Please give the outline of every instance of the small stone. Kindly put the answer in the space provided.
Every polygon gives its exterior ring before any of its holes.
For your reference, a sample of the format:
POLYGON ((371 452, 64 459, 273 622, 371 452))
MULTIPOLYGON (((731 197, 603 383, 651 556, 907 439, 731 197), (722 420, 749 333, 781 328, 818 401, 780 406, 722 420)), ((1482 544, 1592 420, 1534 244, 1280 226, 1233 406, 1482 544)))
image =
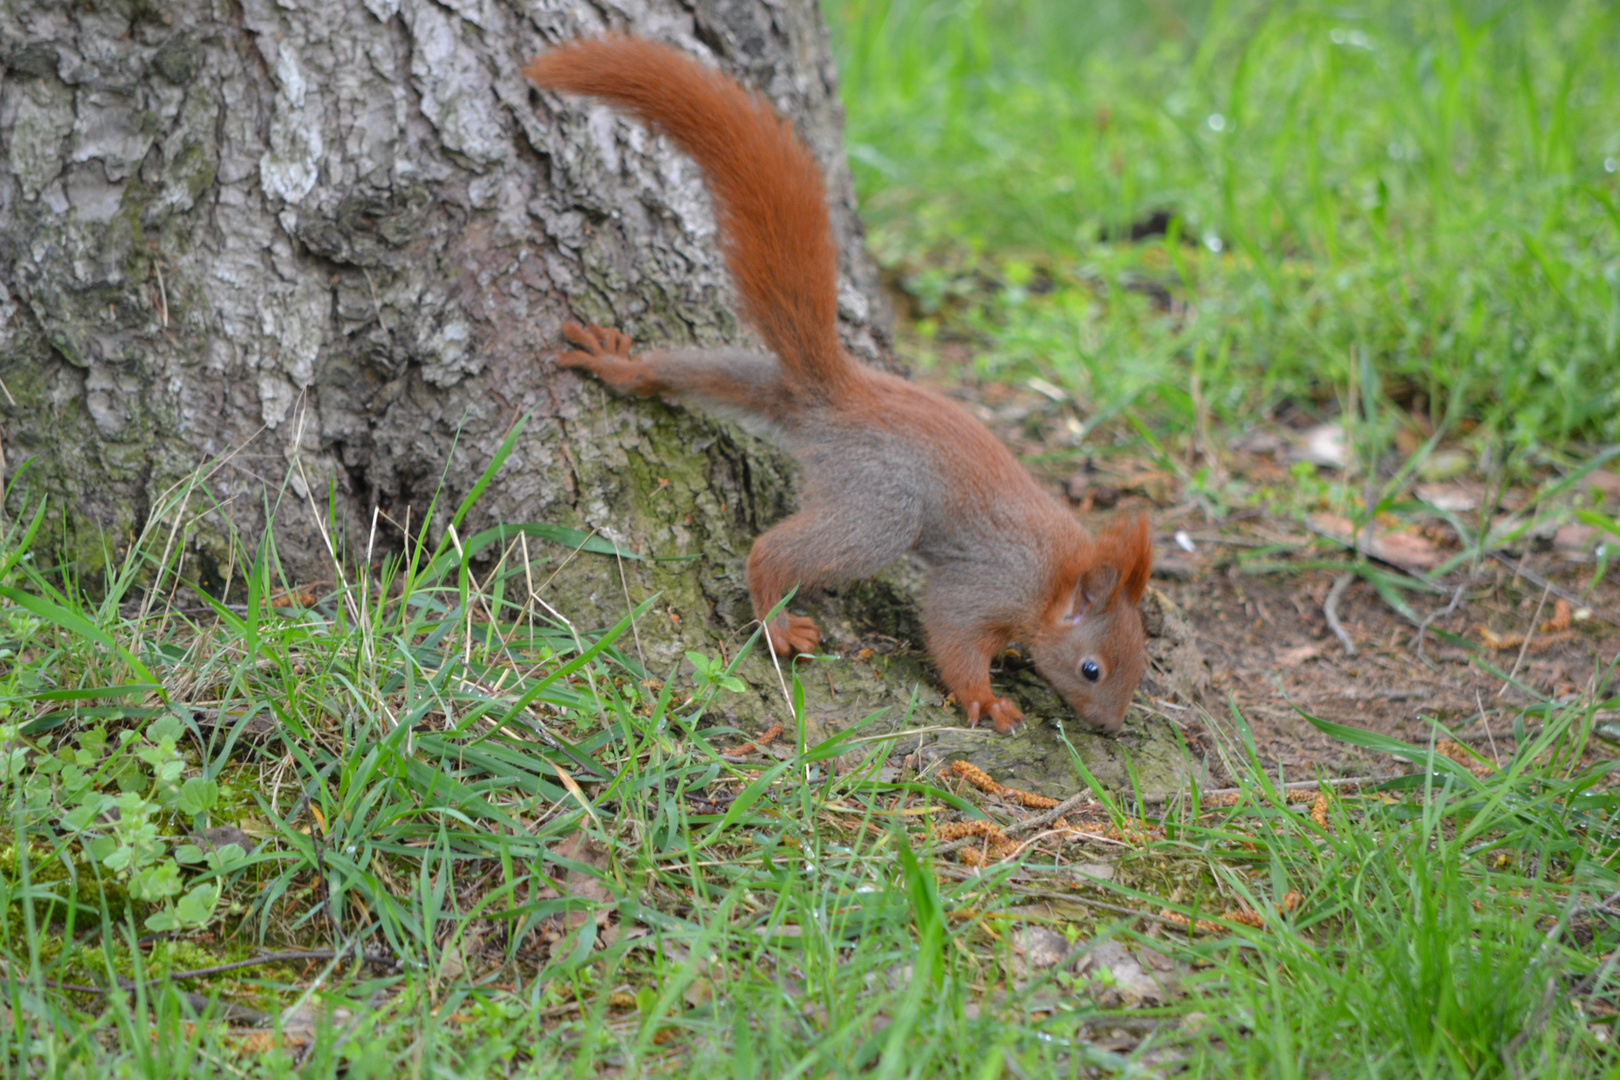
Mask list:
POLYGON ((1323 467, 1344 468, 1348 458, 1347 442, 1343 425, 1338 423, 1318 425, 1305 431, 1295 452, 1295 458, 1323 467))
POLYGON ((191 834, 188 839, 204 852, 215 852, 230 844, 236 844, 246 853, 251 853, 255 850, 256 844, 252 837, 239 828, 229 825, 222 825, 205 829, 191 834))
POLYGON ((1591 545, 1600 531, 1595 527, 1578 523, 1568 523, 1558 528, 1553 539, 1554 550, 1567 555, 1578 555, 1591 545))
POLYGON ((1063 935, 1044 927, 1024 927, 1013 934, 1013 963, 1015 974, 1021 977, 1050 968, 1060 962, 1069 953, 1069 944, 1063 935))

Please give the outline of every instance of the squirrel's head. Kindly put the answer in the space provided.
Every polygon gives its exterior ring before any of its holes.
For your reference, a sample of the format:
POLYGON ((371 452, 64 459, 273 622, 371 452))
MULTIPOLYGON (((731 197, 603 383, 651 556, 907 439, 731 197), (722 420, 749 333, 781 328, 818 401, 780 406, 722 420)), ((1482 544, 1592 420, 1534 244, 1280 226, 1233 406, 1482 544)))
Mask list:
POLYGON ((1030 650, 1037 670, 1081 717, 1101 732, 1117 732, 1145 668, 1144 634, 1138 605, 1150 577, 1152 554, 1146 519, 1137 518, 1116 524, 1097 539, 1074 588, 1048 611, 1030 650))

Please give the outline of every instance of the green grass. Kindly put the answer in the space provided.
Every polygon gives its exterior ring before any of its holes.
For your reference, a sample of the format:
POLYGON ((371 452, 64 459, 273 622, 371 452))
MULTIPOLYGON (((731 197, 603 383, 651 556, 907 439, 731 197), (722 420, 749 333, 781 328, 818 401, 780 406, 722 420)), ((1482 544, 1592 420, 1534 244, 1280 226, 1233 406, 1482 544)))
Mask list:
POLYGON ((846 140, 875 253, 922 318, 920 355, 929 356, 931 334, 968 340, 988 376, 1039 375, 1071 390, 1101 417, 1132 408, 1173 427, 1190 419, 1193 374, 1216 418, 1237 422, 1286 398, 1324 403, 1349 382, 1358 356, 1372 360, 1383 395, 1440 417, 1450 410, 1517 446, 1620 438, 1620 72, 1620 12, 1606 3, 1239 3, 1034 3, 1027 0, 827 0, 848 116, 846 140), (1127 228, 1157 210, 1174 215, 1171 235, 1130 244, 1127 228), (1144 289, 1174 300, 1168 313, 1144 289))
POLYGON ((1143 1074, 1173 1062, 1190 1075, 1598 1076, 1611 1067, 1620 935, 1601 906, 1620 886, 1610 765, 1579 766, 1598 711, 1620 705, 1611 671, 1599 672, 1579 701, 1528 710, 1517 755, 1484 780, 1427 749, 1328 725, 1328 733, 1421 765, 1408 785, 1332 800, 1324 828, 1276 790, 1238 715, 1216 725, 1220 749, 1245 790, 1224 810, 1178 803, 1138 831, 1127 808, 1099 788, 1097 812, 1127 831, 1058 852, 1047 843, 976 875, 935 850, 932 833, 950 818, 1015 816, 940 778, 884 775, 885 742, 859 742, 860 727, 815 745, 784 706, 798 749, 785 760, 729 761, 721 752, 740 738, 710 718, 727 672, 706 662, 693 682, 653 680, 613 644, 630 620, 586 633, 539 617, 521 547, 510 537, 495 572, 474 575, 450 542, 367 574, 345 558, 330 595, 282 601, 274 551, 259 549, 239 602, 188 615, 172 603, 191 517, 184 489, 163 502, 97 602, 34 563, 27 522, 9 522, 0 536, 0 814, 0 1076, 591 1076, 595 1075, 1012 1077, 1143 1074), (1119 969, 1070 970, 1109 941, 1151 947, 1178 967, 1178 986, 1145 1008, 1111 997, 1119 969), (1069 943, 1070 960, 1044 971, 1018 971, 1012 943, 1032 919, 1069 943), (245 841, 205 851, 196 833, 225 825, 245 841), (288 950, 313 955, 177 977, 288 950), (1216 924, 1195 936, 1160 918, 1165 911, 1216 924), (1109 881, 1076 878, 1074 862, 1108 862, 1109 881), (1126 1022, 1147 1035, 1118 1044, 1107 1033, 1126 1022), (1259 927, 1229 920, 1232 912, 1260 913, 1259 927))

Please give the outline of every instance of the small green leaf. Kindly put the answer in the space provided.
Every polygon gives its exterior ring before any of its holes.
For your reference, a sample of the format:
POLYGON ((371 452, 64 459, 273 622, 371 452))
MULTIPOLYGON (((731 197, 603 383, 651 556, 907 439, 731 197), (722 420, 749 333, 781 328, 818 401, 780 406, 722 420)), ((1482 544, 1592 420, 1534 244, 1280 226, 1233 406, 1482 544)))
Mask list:
POLYGON ((183 814, 194 816, 209 811, 217 802, 220 788, 216 782, 199 777, 191 777, 181 787, 176 808, 183 814))
POLYGON ((209 883, 195 887, 184 895, 177 903, 175 913, 178 920, 183 923, 194 926, 201 926, 206 924, 212 916, 220 894, 220 889, 217 884, 209 883))
POLYGON ((145 926, 155 932, 167 932, 178 929, 180 925, 173 912, 166 908, 150 914, 145 921, 145 926))
POLYGON ((203 862, 206 857, 201 848, 194 844, 185 844, 175 848, 174 857, 180 864, 191 865, 203 862))
POLYGON ((171 714, 165 713, 157 718, 149 724, 146 730, 147 738, 156 744, 166 742, 176 743, 184 732, 184 728, 180 721, 171 714))
POLYGON ((136 874, 131 882, 130 891, 136 898, 149 901, 161 900, 179 893, 181 885, 178 865, 169 859, 136 874))
POLYGON ((246 862, 248 853, 237 843, 227 843, 214 851, 207 854, 207 861, 210 869, 218 873, 229 873, 241 868, 246 862))

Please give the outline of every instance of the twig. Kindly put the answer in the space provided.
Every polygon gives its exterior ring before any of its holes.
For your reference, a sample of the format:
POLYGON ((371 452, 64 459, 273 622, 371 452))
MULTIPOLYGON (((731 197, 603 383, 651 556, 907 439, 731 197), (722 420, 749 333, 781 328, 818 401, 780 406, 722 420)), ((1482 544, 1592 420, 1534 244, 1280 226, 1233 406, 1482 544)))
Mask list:
POLYGON ((1347 571, 1337 578, 1329 592, 1323 607, 1323 612, 1328 625, 1345 649, 1348 655, 1353 657, 1358 654, 1354 643, 1338 618, 1337 605, 1348 585, 1356 578, 1355 571, 1347 571))
POLYGON ((1461 601, 1467 586, 1466 581, 1458 585, 1448 605, 1432 612, 1421 621, 1413 641, 1417 658, 1432 670, 1437 670, 1436 665, 1426 657, 1424 647, 1427 628, 1434 620, 1450 616, 1456 609, 1461 601))
POLYGON ((1499 771, 1502 765, 1500 756, 1494 743, 1494 738, 1489 727, 1489 716, 1484 708, 1477 689, 1475 691, 1476 703, 1487 742, 1490 748, 1493 761, 1499 771))
MULTIPOLYGON (((1008 837, 1040 828, 1077 809, 1093 798, 1089 791, 1083 791, 1062 802, 1058 806, 1027 819, 1015 822, 1002 830, 1008 837)), ((951 853, 959 849, 982 841, 982 837, 970 835, 946 843, 930 850, 936 856, 951 853)))
POLYGON ((1494 696, 1499 698, 1513 682, 1527 653, 1531 641, 1537 629, 1547 596, 1551 589, 1550 584, 1546 585, 1522 642, 1520 650, 1514 664, 1502 686, 1494 696))
POLYGON ((1088 789, 1076 794, 1058 805, 1033 817, 1015 823, 1004 830, 1009 836, 1039 829, 1078 809, 1094 797, 1088 789))

